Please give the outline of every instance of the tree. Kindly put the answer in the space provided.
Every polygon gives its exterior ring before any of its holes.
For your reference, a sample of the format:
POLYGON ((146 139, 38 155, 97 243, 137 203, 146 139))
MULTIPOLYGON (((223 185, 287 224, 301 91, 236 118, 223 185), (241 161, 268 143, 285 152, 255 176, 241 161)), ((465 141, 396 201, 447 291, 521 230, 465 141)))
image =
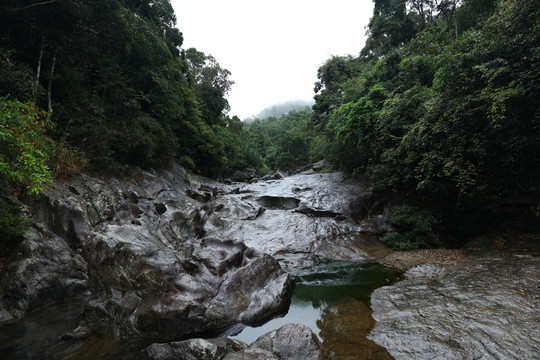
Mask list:
POLYGON ((48 153, 45 131, 50 124, 45 113, 31 103, 23 103, 5 98, 0 98, 0 180, 2 184, 2 189, 10 189, 12 195, 18 196, 23 190, 30 194, 38 194, 43 191, 44 187, 52 183, 52 175, 47 165, 48 153))
POLYGON ((377 58, 384 55, 393 48, 403 45, 415 36, 416 30, 412 21, 407 15, 406 0, 374 0, 374 10, 373 15, 368 25, 366 45, 362 50, 361 54, 369 58, 377 58))
POLYGON ((190 65, 191 75, 193 80, 193 84, 199 105, 204 121, 211 125, 218 124, 225 125, 223 115, 230 110, 228 102, 225 98, 234 83, 230 78, 231 73, 226 69, 221 68, 214 57, 203 53, 193 48, 191 48, 185 51, 185 57, 190 65))

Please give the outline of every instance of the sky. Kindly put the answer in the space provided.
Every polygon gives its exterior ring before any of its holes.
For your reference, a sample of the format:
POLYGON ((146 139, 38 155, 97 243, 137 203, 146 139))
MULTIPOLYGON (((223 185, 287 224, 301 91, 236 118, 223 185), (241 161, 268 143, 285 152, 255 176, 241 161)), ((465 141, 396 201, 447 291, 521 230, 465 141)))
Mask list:
POLYGON ((235 83, 227 97, 231 107, 230 116, 238 115, 242 119, 255 115, 271 105, 294 100, 311 100, 314 95, 314 84, 317 80, 317 69, 333 55, 357 55, 364 46, 366 27, 372 14, 373 4, 371 0, 226 0, 171 0, 177 19, 177 26, 183 34, 184 40, 182 48, 187 49, 192 47, 214 57, 221 66, 232 73, 231 78, 235 83))

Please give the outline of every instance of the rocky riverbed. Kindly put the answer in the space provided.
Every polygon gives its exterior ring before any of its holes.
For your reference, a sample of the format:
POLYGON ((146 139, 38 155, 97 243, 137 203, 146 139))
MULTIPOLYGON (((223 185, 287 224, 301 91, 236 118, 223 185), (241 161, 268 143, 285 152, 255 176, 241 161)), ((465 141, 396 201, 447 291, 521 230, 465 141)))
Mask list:
MULTIPOLYGON (((93 352, 101 358, 131 358, 135 355, 151 359, 197 359, 203 356, 231 359, 272 358, 323 359, 335 353, 305 326, 287 325, 263 336, 251 345, 227 339, 202 340, 238 324, 258 324, 286 310, 294 287, 289 271, 331 261, 374 261, 406 271, 404 281, 375 290, 370 302, 377 322, 369 338, 386 349, 379 353, 397 358, 494 358, 533 359, 538 357, 540 267, 537 248, 520 251, 522 243, 539 244, 537 228, 523 237, 501 231, 471 243, 467 249, 393 253, 375 240, 388 229, 383 220, 387 202, 368 193, 367 184, 351 180, 338 173, 320 174, 311 166, 292 176, 277 175, 250 183, 224 184, 186 173, 182 168, 139 173, 129 179, 103 179, 82 175, 64 184, 57 183, 38 198, 23 199, 35 225, 15 252, 4 261, 0 274, 0 338, 7 334, 0 348, 2 358, 30 358, 45 348, 29 346, 30 330, 34 325, 44 347, 59 349, 54 358, 77 357, 83 359, 93 352), (39 312, 60 309, 64 303, 75 318, 55 327, 63 331, 47 338, 48 329, 27 321, 45 321, 39 312), (19 340, 8 334, 12 328, 22 335, 19 340), (114 345, 105 345, 104 339, 119 339, 114 345)), ((345 299, 335 306, 348 315, 325 316, 337 325, 342 318, 352 319, 358 302, 345 299)), ((367 332, 374 324, 367 320, 362 324, 349 324, 346 336, 354 336, 355 328, 367 332)), ((351 349, 347 358, 370 358, 351 349)), ((366 306, 361 314, 370 314, 366 306)))
POLYGON ((386 262, 401 267, 406 263, 405 279, 391 286, 376 289, 372 295, 371 301, 374 318, 377 322, 369 337, 384 348, 396 359, 540 359, 540 257, 540 234, 536 218, 530 218, 523 223, 510 222, 504 224, 485 236, 474 239, 464 249, 457 251, 438 250, 432 251, 408 252, 390 255, 386 262))

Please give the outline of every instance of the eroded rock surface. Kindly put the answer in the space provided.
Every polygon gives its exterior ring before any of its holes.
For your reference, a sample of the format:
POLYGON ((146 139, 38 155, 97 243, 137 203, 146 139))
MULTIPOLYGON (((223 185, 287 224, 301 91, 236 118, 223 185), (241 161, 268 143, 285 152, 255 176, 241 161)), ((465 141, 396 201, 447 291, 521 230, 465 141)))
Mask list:
POLYGON ((5 268, 0 273, 0 322, 22 317, 28 311, 40 306, 61 302, 65 298, 78 296, 90 293, 87 272, 87 264, 85 260, 71 249, 63 239, 47 231, 41 231, 36 228, 31 228, 5 268))
POLYGON ((56 184, 36 200, 28 199, 40 232, 34 230, 21 245, 15 256, 11 257, 5 270, 0 274, 2 318, 22 317, 26 311, 39 306, 54 303, 91 289, 95 297, 86 305, 83 317, 91 331, 116 336, 139 336, 168 340, 196 333, 220 330, 238 322, 249 323, 261 321, 286 307, 293 289, 292 280, 275 259, 238 241, 199 237, 196 218, 203 205, 218 193, 215 182, 196 176, 188 176, 182 168, 176 167, 168 171, 149 173, 143 172, 130 179, 100 179, 82 176, 66 184, 56 184))
POLYGON ((313 170, 287 177, 228 187, 226 193, 209 201, 199 214, 199 231, 208 236, 236 239, 243 241, 248 245, 268 253, 275 257, 286 267, 301 267, 328 260, 360 260, 387 253, 386 249, 369 239, 369 234, 378 233, 386 230, 382 220, 383 202, 374 200, 368 193, 367 186, 355 181, 348 180, 339 173, 324 174, 314 173, 313 170))
POLYGON ((249 346, 239 341, 224 338, 212 339, 194 339, 169 343, 151 345, 143 351, 143 358, 151 360, 194 360, 205 359, 228 360, 246 360, 250 359, 267 360, 293 359, 298 360, 328 360, 328 354, 323 350, 320 342, 316 335, 308 328, 302 325, 288 324, 276 330, 262 336, 249 346))
POLYGON ((372 296, 372 306, 377 323, 370 336, 375 342, 384 347, 397 359, 536 359, 540 357, 540 258, 526 255, 501 254, 482 258, 442 269, 438 266, 422 266, 410 272, 411 278, 390 286, 377 289, 372 296))

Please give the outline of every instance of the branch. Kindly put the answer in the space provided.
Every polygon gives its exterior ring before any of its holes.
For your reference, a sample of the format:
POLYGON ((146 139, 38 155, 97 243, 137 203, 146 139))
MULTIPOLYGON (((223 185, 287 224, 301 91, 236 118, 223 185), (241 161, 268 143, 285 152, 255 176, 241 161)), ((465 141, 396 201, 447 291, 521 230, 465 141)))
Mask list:
POLYGON ((50 0, 48 1, 47 1, 39 3, 31 4, 21 8, 17 8, 12 10, 14 12, 19 11, 26 10, 33 7, 38 6, 50 4, 56 2, 56 0, 50 0))

